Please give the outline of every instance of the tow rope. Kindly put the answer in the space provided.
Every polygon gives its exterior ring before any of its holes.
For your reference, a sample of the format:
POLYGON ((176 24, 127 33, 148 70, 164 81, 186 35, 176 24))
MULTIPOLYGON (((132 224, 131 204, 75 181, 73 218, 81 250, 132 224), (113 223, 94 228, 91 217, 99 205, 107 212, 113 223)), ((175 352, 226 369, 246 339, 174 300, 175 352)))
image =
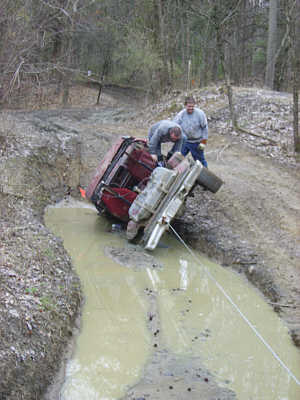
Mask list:
POLYGON ((203 265, 199 260, 193 251, 184 241, 172 226, 168 224, 171 229, 175 235, 190 254, 194 259, 204 270, 207 275, 214 283, 224 296, 239 314, 265 346, 271 353, 281 366, 295 382, 298 385, 300 385, 300 381, 291 371, 285 363, 284 363, 273 349, 258 331, 255 327, 244 314, 237 305, 227 293, 223 287, 218 282, 209 271, 208 268, 203 265))

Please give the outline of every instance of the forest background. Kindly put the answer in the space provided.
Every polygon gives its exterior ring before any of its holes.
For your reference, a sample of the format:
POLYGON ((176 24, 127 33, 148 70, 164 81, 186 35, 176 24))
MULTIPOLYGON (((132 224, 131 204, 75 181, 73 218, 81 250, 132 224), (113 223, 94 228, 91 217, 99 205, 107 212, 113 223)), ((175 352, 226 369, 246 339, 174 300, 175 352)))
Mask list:
POLYGON ((234 128, 239 129, 232 101, 232 86, 264 86, 276 91, 288 91, 293 93, 293 112, 294 146, 296 152, 300 153, 299 127, 300 49, 300 0, 14 0, 1 0, 0 13, 0 98, 1 106, 16 107, 33 102, 43 108, 54 97, 59 98, 63 106, 68 104, 70 87, 76 83, 87 83, 99 86, 98 103, 103 85, 119 85, 143 90, 150 102, 161 94, 176 89, 188 91, 214 83, 225 82, 234 128))

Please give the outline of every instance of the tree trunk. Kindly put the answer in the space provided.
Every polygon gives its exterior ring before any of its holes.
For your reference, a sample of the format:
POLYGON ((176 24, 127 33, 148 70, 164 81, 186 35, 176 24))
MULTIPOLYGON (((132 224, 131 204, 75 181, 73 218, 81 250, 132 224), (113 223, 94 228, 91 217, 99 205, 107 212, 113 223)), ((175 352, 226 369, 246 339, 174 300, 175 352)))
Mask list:
POLYGON ((168 67, 167 46, 167 39, 166 35, 163 8, 162 0, 156 0, 157 8, 158 12, 159 32, 159 51, 162 63, 161 89, 163 86, 165 87, 170 85, 170 80, 168 67))
POLYGON ((229 75, 228 72, 227 67, 225 64, 225 57, 224 42, 222 36, 222 31, 220 28, 216 30, 216 32, 217 48, 220 59, 221 68, 224 75, 225 81, 228 100, 231 119, 233 128, 237 130, 238 130, 237 116, 236 115, 233 99, 233 93, 229 75))
POLYGON ((300 26, 299 22, 300 16, 300 0, 296 0, 296 7, 294 15, 293 44, 294 52, 293 69, 293 122, 294 144, 294 149, 296 154, 300 155, 300 148, 299 125, 299 101, 300 79, 300 26))
POLYGON ((236 52, 238 55, 238 59, 235 66, 233 64, 233 69, 235 72, 235 84, 238 85, 245 80, 246 74, 247 57, 246 46, 247 41, 246 37, 247 27, 246 29, 247 23, 247 0, 243 0, 241 3, 241 8, 238 15, 237 23, 237 27, 236 38, 237 36, 236 51, 232 53, 233 61, 236 56, 236 52))
MULTIPOLYGON (((62 77, 62 86, 63 90, 62 101, 62 105, 66 107, 69 102, 70 82, 70 72, 66 69, 62 77)), ((65 39, 66 41, 65 45, 66 51, 66 63, 67 67, 71 68, 72 50, 72 39, 71 34, 67 35, 65 39)), ((71 33, 73 30, 72 28, 71 33)), ((73 29, 73 24, 72 27, 73 29)))
POLYGON ((238 130, 238 125, 237 118, 234 105, 233 98, 233 92, 229 77, 228 76, 226 72, 225 73, 225 77, 227 93, 228 100, 230 113, 231 118, 233 127, 236 130, 238 130))
POLYGON ((186 92, 188 93, 190 91, 191 87, 191 61, 189 58, 187 70, 186 87, 186 92))
POLYGON ((186 53, 187 57, 186 64, 186 90, 190 90, 190 81, 191 63, 191 57, 190 38, 190 30, 189 25, 187 20, 186 27, 186 53))
POLYGON ((267 55, 266 66, 265 81, 265 85, 271 89, 275 88, 274 87, 274 83, 276 58, 277 38, 277 24, 278 4, 278 0, 270 0, 269 11, 268 34, 267 55))
POLYGON ((180 20, 180 24, 181 40, 181 51, 182 65, 183 69, 185 68, 186 64, 186 58, 187 60, 186 53, 186 39, 185 41, 186 33, 185 27, 186 25, 186 13, 184 12, 182 12, 180 20))
MULTIPOLYGON (((294 80, 293 97, 293 123, 294 143, 294 151, 299 154, 300 154, 300 146, 299 127, 299 105, 298 107, 299 101, 299 97, 298 93, 299 89, 299 82, 297 85, 297 79, 295 76, 294 80)), ((297 73, 300 73, 300 69, 299 67, 299 72, 297 73)))
POLYGON ((102 70, 102 71, 99 82, 99 89, 96 103, 98 106, 100 102, 100 98, 102 90, 105 77, 107 74, 109 65, 109 61, 107 60, 106 59, 103 65, 102 70))

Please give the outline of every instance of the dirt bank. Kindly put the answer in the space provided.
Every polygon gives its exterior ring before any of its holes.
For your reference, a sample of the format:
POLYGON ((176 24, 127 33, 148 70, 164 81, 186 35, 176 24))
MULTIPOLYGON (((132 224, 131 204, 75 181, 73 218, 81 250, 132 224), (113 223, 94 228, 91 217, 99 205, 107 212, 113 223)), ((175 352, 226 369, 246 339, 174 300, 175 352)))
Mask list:
MULTIPOLYGON (((68 195, 78 196, 78 185, 87 186, 96 165, 117 135, 128 134, 145 136, 150 123, 163 117, 170 116, 181 107, 182 96, 174 92, 160 104, 146 108, 137 114, 137 106, 120 103, 110 95, 103 96, 103 106, 96 108, 78 104, 78 108, 46 110, 30 112, 2 112, 0 133, 1 171, 0 198, 1 226, 0 315, 1 321, 0 368, 1 380, 0 387, 1 399, 39 399, 52 381, 80 310, 81 298, 80 284, 75 274, 69 257, 64 250, 61 241, 54 237, 43 225, 43 211, 46 205, 57 201, 68 195)), ((291 96, 249 89, 239 90, 236 94, 241 122, 248 131, 264 136, 259 138, 250 134, 239 135, 232 131, 228 123, 228 109, 222 88, 212 88, 194 93, 209 116, 210 134, 207 156, 210 168, 226 182, 217 195, 197 188, 193 197, 188 198, 187 210, 177 229, 187 242, 223 264, 245 274, 267 297, 286 322, 296 345, 300 345, 299 285, 300 281, 299 261, 300 247, 299 231, 300 207, 299 167, 291 152, 291 96)), ((80 98, 82 102, 86 98, 82 92, 80 98)))

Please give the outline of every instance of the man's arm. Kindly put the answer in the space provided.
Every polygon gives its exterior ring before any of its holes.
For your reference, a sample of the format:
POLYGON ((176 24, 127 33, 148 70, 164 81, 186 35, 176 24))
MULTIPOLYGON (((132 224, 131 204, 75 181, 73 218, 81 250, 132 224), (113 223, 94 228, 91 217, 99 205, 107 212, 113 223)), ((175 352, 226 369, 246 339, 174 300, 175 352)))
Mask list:
POLYGON ((200 125, 201 132, 202 134, 202 138, 201 142, 205 144, 208 138, 208 125, 206 116, 204 112, 199 110, 200 111, 199 115, 200 125))
POLYGON ((155 159, 153 156, 156 156, 156 159, 160 157, 161 157, 161 132, 159 128, 157 128, 151 137, 149 141, 149 152, 152 156, 155 159))

